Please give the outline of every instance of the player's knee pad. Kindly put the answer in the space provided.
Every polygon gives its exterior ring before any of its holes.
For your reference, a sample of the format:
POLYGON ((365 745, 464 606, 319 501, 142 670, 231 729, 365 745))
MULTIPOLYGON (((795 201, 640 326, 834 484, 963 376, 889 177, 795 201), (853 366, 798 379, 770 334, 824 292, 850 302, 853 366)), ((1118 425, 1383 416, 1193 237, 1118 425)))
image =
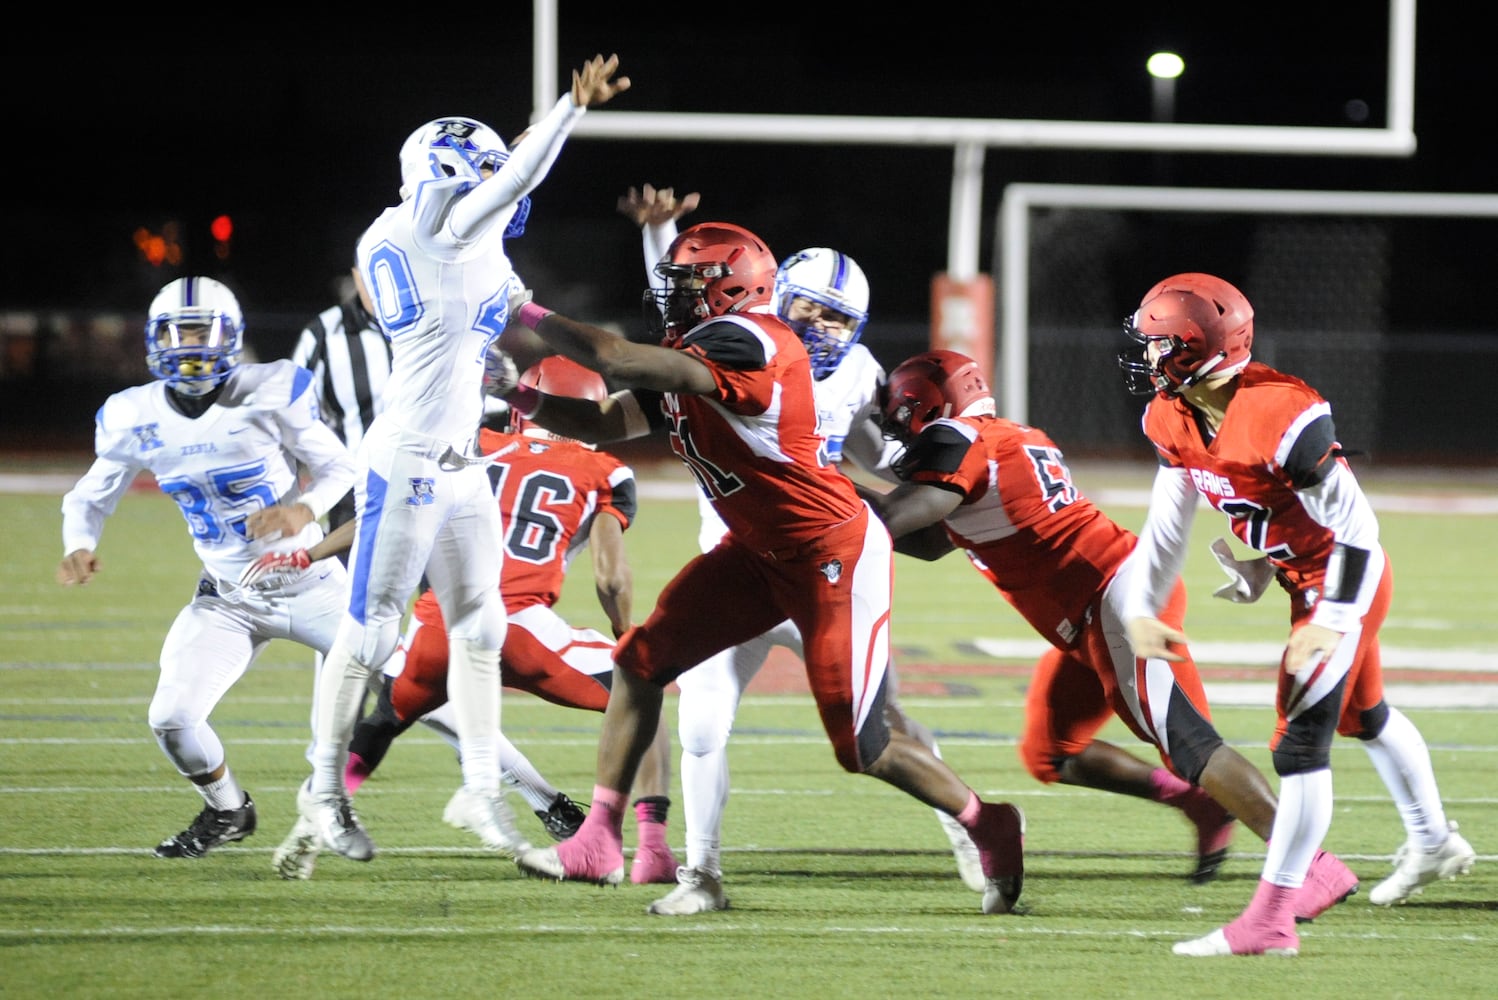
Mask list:
POLYGON ((448 633, 451 638, 468 640, 480 648, 500 648, 504 640, 508 626, 508 620, 497 589, 485 597, 482 601, 460 609, 448 624, 448 633))
POLYGON ((733 713, 724 714, 688 713, 684 704, 677 711, 677 737, 682 743, 682 753, 690 753, 699 757, 728 746, 728 736, 735 726, 733 713))
MULTIPOLYGON (((376 671, 394 654, 399 644, 401 619, 397 616, 389 618, 368 618, 360 628, 360 633, 348 649, 350 657, 364 669, 371 672, 376 671)), ((335 641, 334 648, 325 659, 325 663, 336 658, 339 642, 335 641)))
POLYGON ((224 762, 223 749, 216 736, 208 728, 189 725, 177 728, 152 728, 159 748, 173 764, 182 776, 191 777, 210 773, 224 762))
POLYGON ((1272 758, 1276 774, 1282 777, 1289 775, 1327 769, 1330 765, 1331 742, 1335 733, 1336 713, 1341 697, 1329 696, 1304 713, 1289 722, 1286 731, 1273 751, 1272 758))
POLYGON ((181 699, 154 697, 148 707, 147 723, 160 740, 164 734, 175 732, 194 727, 201 720, 192 717, 181 699))
POLYGON ((1176 685, 1172 690, 1166 716, 1166 741, 1171 762, 1180 776, 1197 786, 1202 773, 1211 757, 1223 743, 1223 739, 1211 723, 1176 685))
POLYGON ((1361 740, 1366 741, 1378 738, 1382 733, 1389 720, 1390 709, 1386 701, 1380 700, 1377 704, 1359 714, 1360 731, 1350 734, 1361 740))
POLYGON ((693 723, 680 725, 678 731, 682 752, 694 756, 701 756, 725 749, 731 728, 719 724, 694 721, 693 723))

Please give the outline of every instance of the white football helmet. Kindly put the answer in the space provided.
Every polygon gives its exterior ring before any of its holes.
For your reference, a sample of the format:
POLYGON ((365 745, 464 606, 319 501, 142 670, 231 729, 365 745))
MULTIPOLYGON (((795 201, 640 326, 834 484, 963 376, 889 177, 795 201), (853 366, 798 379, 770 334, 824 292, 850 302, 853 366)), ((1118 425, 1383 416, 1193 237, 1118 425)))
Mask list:
POLYGON ((403 199, 410 197, 421 183, 437 178, 450 177, 466 177, 476 183, 481 180, 480 167, 487 166, 496 172, 509 154, 508 148, 498 134, 488 126, 474 119, 465 117, 445 117, 428 122, 411 133, 401 147, 400 160, 402 182, 401 195, 403 199))
POLYGON ((211 278, 191 276, 174 280, 162 288, 150 304, 145 335, 148 368, 156 378, 166 381, 175 391, 188 396, 204 396, 222 383, 241 362, 244 316, 235 296, 226 286, 211 278))
POLYGON ((814 379, 823 379, 835 369, 849 350, 859 339, 868 317, 869 285, 863 271, 851 257, 830 248, 814 247, 799 251, 781 262, 775 278, 774 297, 777 313, 800 335, 810 357, 814 379), (810 321, 793 318, 793 304, 800 297, 846 317, 842 325, 827 322, 828 317, 810 321))

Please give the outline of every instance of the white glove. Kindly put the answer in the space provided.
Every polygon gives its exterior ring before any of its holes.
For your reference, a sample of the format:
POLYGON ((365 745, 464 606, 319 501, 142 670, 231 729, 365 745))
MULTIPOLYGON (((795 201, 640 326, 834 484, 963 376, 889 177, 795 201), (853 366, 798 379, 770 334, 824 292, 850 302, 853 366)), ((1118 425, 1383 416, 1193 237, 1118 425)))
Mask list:
POLYGON ((307 549, 299 549, 289 552, 269 552, 262 555, 243 572, 238 583, 243 588, 253 588, 263 590, 276 589, 294 580, 310 567, 311 561, 307 549))
POLYGON ((513 318, 523 304, 532 301, 533 295, 532 291, 519 282, 518 277, 512 279, 507 308, 508 315, 513 318))
POLYGON ((483 383, 483 389, 486 396, 503 396, 515 388, 519 383, 519 372, 511 355, 500 347, 497 341, 489 347, 485 357, 483 383))
POLYGON ((1276 571, 1267 558, 1263 556, 1247 560, 1239 560, 1234 557, 1227 539, 1219 538, 1213 541, 1210 547, 1212 554, 1231 582, 1214 591, 1213 596, 1236 603, 1245 604, 1256 602, 1275 578, 1276 571))

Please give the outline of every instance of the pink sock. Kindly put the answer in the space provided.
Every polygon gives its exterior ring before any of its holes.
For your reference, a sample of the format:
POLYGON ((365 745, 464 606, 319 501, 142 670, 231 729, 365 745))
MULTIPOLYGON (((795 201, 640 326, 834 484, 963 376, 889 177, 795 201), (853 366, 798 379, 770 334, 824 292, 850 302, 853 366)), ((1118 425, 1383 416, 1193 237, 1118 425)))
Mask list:
POLYGON ((1167 804, 1175 804, 1176 800, 1192 791, 1192 785, 1162 767, 1154 769, 1150 776, 1150 782, 1154 790, 1153 800, 1159 802, 1167 804))
POLYGON ((659 800, 647 797, 636 802, 634 808, 637 824, 637 833, 638 847, 667 847, 667 827, 664 818, 664 810, 659 800))
POLYGON ((970 831, 976 828, 983 803, 978 797, 976 793, 970 790, 968 802, 955 818, 963 828, 970 831))
POLYGON ((1282 887, 1261 878, 1252 900, 1240 918, 1249 924, 1269 929, 1279 929, 1288 923, 1293 930, 1293 914, 1292 905, 1297 889, 1282 887))
POLYGON ((594 785, 590 808, 579 833, 589 828, 602 826, 609 831, 614 839, 622 842, 622 832, 623 812, 626 800, 626 794, 600 785, 594 785))
POLYGON ((345 768, 344 781, 347 791, 351 796, 355 793, 372 771, 366 764, 359 754, 350 752, 345 768))

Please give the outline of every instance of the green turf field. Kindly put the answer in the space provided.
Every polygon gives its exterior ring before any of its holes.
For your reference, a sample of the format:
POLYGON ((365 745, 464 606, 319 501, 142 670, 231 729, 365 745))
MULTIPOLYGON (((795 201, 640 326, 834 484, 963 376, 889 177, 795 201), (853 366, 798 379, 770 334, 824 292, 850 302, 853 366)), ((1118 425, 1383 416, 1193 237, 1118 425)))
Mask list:
MULTIPOLYGON (((161 637, 194 585, 197 565, 171 503, 150 493, 128 497, 106 527, 102 573, 89 587, 63 590, 51 578, 60 550, 58 496, 0 496, 0 543, 6 574, 0 597, 0 996, 467 996, 702 997, 1251 997, 1256 996, 1489 997, 1498 981, 1498 709, 1489 707, 1498 652, 1498 516, 1384 513, 1381 523, 1396 570, 1396 602, 1382 639, 1396 662, 1452 664, 1439 672, 1390 667, 1392 691, 1456 693, 1404 706, 1429 741, 1448 810, 1480 854, 1472 874, 1389 911, 1368 905, 1365 890, 1386 874, 1403 830, 1364 752, 1347 741, 1333 755, 1338 801, 1328 842, 1364 880, 1365 891, 1303 929, 1298 960, 1174 958, 1169 946, 1235 917, 1253 891, 1262 845, 1241 830, 1222 879, 1204 888, 1187 885, 1192 833, 1178 813, 1148 803, 1035 783, 1014 754, 1024 691, 1023 657, 996 658, 983 652, 1034 637, 958 556, 933 564, 898 559, 894 631, 908 711, 938 732, 944 755, 984 797, 1014 800, 1028 812, 1027 881, 1019 913, 987 918, 958 878, 932 813, 885 785, 838 770, 808 697, 775 683, 744 701, 731 751, 734 796, 725 821, 727 912, 682 919, 645 915, 661 886, 607 888, 531 881, 440 819, 459 777, 451 750, 421 728, 404 738, 356 801, 381 854, 367 866, 325 857, 313 881, 287 884, 271 872, 269 854, 293 820, 295 788, 305 774, 312 656, 300 647, 275 642, 214 715, 234 768, 259 805, 258 835, 193 862, 155 860, 151 847, 186 824, 202 804, 160 754, 144 722, 161 637)), ((581 800, 588 798, 599 717, 514 694, 504 700, 504 728, 553 782, 581 800)), ((1210 599, 1222 579, 1204 548, 1221 526, 1204 515, 1189 572, 1188 631, 1197 643, 1280 643, 1286 614, 1278 593, 1249 608, 1210 599)), ((691 502, 646 498, 630 538, 639 613, 695 546, 696 516, 691 502)), ((1271 705, 1225 698, 1214 711, 1224 735, 1267 771, 1271 705)), ((560 606, 575 621, 603 625, 582 564, 560 606)), ((1272 678, 1272 665, 1206 664, 1208 683, 1272 678)), ((1482 494, 1478 488, 1410 482, 1406 492, 1482 494)), ((1143 510, 1121 505, 1109 513, 1135 528, 1143 510)), ((1116 724, 1104 736, 1134 749, 1139 744, 1116 724)), ((522 814, 521 828, 545 843, 539 823, 522 814)), ((680 807, 671 814, 672 843, 681 848, 680 807)), ((1079 475, 1084 491, 1108 486, 1079 475)))

